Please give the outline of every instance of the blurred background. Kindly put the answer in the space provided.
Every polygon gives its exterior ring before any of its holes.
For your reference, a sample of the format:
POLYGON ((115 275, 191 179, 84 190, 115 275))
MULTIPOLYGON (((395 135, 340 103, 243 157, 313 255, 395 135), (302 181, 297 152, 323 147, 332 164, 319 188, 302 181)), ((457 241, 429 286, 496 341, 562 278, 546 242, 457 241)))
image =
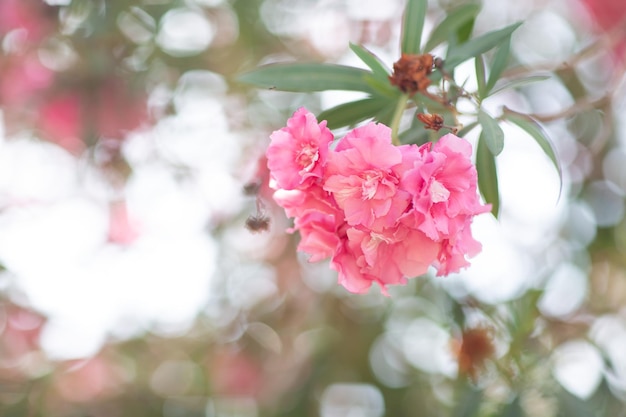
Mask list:
MULTIPOLYGON (((352 295, 336 284, 336 275, 325 263, 311 264, 295 250, 298 237, 284 233, 290 222, 271 200, 263 154, 270 137, 300 105, 316 112, 354 98, 354 93, 328 92, 307 95, 249 88, 236 82, 236 75, 265 63, 299 60, 362 66, 349 49, 349 42, 365 45, 390 66, 398 59, 403 0, 0 0, 0 416, 167 416, 321 416, 325 417, 476 416, 626 416, 626 221, 624 217, 626 147, 624 84, 626 41, 626 4, 619 0, 541 0, 485 2, 474 27, 475 35, 524 20, 513 38, 509 78, 545 75, 545 80, 490 97, 485 105, 499 115, 503 106, 534 115, 544 126, 556 147, 563 172, 563 184, 539 146, 512 126, 505 125, 505 150, 497 159, 502 202, 500 220, 486 214, 475 219, 473 232, 484 248, 465 272, 444 278, 418 277, 384 298, 376 288, 366 295, 352 295), (270 218, 267 231, 246 227, 247 219, 270 218)), ((466 0, 430 0, 426 31, 466 0)), ((469 91, 476 88, 471 61, 454 74, 469 91)))

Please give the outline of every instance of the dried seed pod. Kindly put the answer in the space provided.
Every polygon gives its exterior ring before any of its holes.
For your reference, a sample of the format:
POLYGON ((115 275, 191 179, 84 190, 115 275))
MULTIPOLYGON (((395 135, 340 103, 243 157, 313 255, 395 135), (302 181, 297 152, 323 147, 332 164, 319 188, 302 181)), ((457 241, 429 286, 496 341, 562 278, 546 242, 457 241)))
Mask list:
POLYGON ((389 79, 392 85, 396 86, 405 93, 412 95, 418 92, 425 92, 431 82, 428 76, 433 71, 434 57, 429 54, 418 55, 410 54, 402 54, 401 58, 393 64, 393 72, 389 79))
POLYGON ((268 231, 270 223, 270 218, 261 213, 256 215, 250 215, 246 220, 246 228, 252 232, 256 233, 257 232, 268 231))
POLYGON ((432 114, 420 113, 416 116, 424 125, 425 129, 428 129, 438 131, 444 126, 444 120, 442 116, 438 114, 432 114))

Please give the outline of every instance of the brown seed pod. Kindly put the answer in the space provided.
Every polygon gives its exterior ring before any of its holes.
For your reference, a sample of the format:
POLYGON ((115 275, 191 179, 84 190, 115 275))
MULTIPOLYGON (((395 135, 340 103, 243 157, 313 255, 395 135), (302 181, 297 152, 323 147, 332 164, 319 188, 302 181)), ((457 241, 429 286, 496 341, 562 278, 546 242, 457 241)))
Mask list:
POLYGON ((442 116, 438 114, 432 114, 420 113, 416 116, 424 125, 425 129, 428 129, 438 131, 444 126, 444 120, 442 116))
POLYGON ((418 92, 425 92, 431 82, 428 76, 433 71, 434 57, 429 54, 418 55, 410 54, 402 54, 401 58, 393 64, 393 72, 389 79, 391 84, 396 86, 405 93, 412 95, 418 92))

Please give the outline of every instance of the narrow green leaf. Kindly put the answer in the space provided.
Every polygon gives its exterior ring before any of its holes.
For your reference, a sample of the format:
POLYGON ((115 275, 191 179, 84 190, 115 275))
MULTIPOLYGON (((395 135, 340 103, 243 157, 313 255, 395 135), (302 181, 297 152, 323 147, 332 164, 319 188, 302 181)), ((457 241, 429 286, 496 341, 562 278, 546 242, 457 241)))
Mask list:
POLYGON ((486 97, 487 91, 486 83, 485 64, 483 55, 478 55, 475 59, 475 69, 477 81, 478 91, 478 96, 481 100, 486 97))
POLYGON ((444 67, 449 71, 468 59, 475 57, 490 50, 509 38, 512 34, 521 24, 521 21, 499 30, 489 32, 462 44, 457 45, 449 50, 445 62, 444 67))
POLYGON ((536 82, 544 81, 552 77, 548 75, 537 75, 518 79, 503 83, 492 91, 491 91, 490 95, 494 95, 504 90, 509 89, 515 88, 520 86, 536 82))
POLYGON ((390 74, 390 71, 379 58, 374 55, 373 53, 362 46, 350 43, 350 49, 369 67, 376 78, 383 80, 389 83, 388 78, 390 74))
POLYGON ((388 79, 386 80, 382 80, 370 73, 364 77, 365 82, 371 87, 372 93, 376 94, 380 96, 394 99, 398 97, 402 94, 400 90, 391 85, 388 79))
POLYGON ((433 30, 425 46, 424 51, 428 52, 449 39, 452 34, 453 34, 468 22, 475 18, 480 10, 480 6, 476 4, 465 4, 454 9, 448 12, 446 18, 441 21, 433 30))
POLYGON ((537 122, 529 116, 515 112, 505 108, 504 116, 506 120, 513 123, 528 133, 537 143, 552 162, 559 176, 562 186, 562 170, 554 148, 545 132, 537 122))
POLYGON ((386 107, 393 107, 394 102, 378 97, 369 97, 364 99, 342 104, 326 110, 319 114, 318 120, 327 120, 327 125, 329 129, 334 129, 346 126, 352 126, 362 121, 373 117, 379 112, 386 107))
POLYGON ((287 63, 263 66, 241 75, 236 79, 240 82, 264 88, 270 88, 284 91, 299 92, 310 92, 330 90, 338 90, 372 92, 372 88, 366 83, 365 77, 372 72, 352 67, 331 64, 313 63, 287 63))
POLYGON ((486 84, 485 94, 487 95, 493 88, 507 65, 510 53, 510 37, 504 40, 494 55, 493 62, 490 69, 489 77, 486 84))
POLYGON ((504 143, 504 134, 498 122, 481 109, 478 114, 478 120, 482 128, 482 136, 484 137, 486 144, 493 155, 496 156, 502 151, 504 143))
POLYGON ((482 196, 486 203, 491 204, 491 212, 497 219, 499 212, 500 202, 497 173, 495 157, 488 147, 483 133, 481 133, 478 141, 476 155, 476 165, 478 176, 478 187, 482 196))
POLYGON ((457 44, 461 44, 467 42, 470 38, 473 31, 474 26, 475 22, 475 18, 472 18, 456 30, 456 36, 457 44))
POLYGON ((421 39, 427 8, 428 0, 408 0, 403 19, 401 49, 402 52, 408 54, 420 54, 421 39))

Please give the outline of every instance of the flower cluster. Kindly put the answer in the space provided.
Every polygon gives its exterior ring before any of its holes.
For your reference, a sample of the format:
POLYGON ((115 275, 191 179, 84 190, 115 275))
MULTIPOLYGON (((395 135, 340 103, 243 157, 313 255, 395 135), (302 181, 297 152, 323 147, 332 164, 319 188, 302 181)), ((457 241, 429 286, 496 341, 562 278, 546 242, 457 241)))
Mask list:
POLYGON ((446 275, 468 265, 466 257, 476 255, 482 247, 471 235, 470 225, 474 215, 489 211, 490 206, 481 204, 477 192, 477 174, 471 159, 471 144, 451 134, 443 136, 436 144, 394 146, 391 140, 391 130, 386 125, 371 123, 354 129, 336 143, 324 120, 319 124, 313 114, 301 107, 287 122, 287 126, 274 132, 266 154, 276 201, 295 222, 290 232, 299 231, 301 238, 298 249, 309 254, 312 262, 330 258, 332 268, 338 272, 339 283, 351 292, 360 293, 367 291, 375 281, 386 294, 386 285, 406 283, 407 278, 424 274, 432 265, 440 275, 446 275))

